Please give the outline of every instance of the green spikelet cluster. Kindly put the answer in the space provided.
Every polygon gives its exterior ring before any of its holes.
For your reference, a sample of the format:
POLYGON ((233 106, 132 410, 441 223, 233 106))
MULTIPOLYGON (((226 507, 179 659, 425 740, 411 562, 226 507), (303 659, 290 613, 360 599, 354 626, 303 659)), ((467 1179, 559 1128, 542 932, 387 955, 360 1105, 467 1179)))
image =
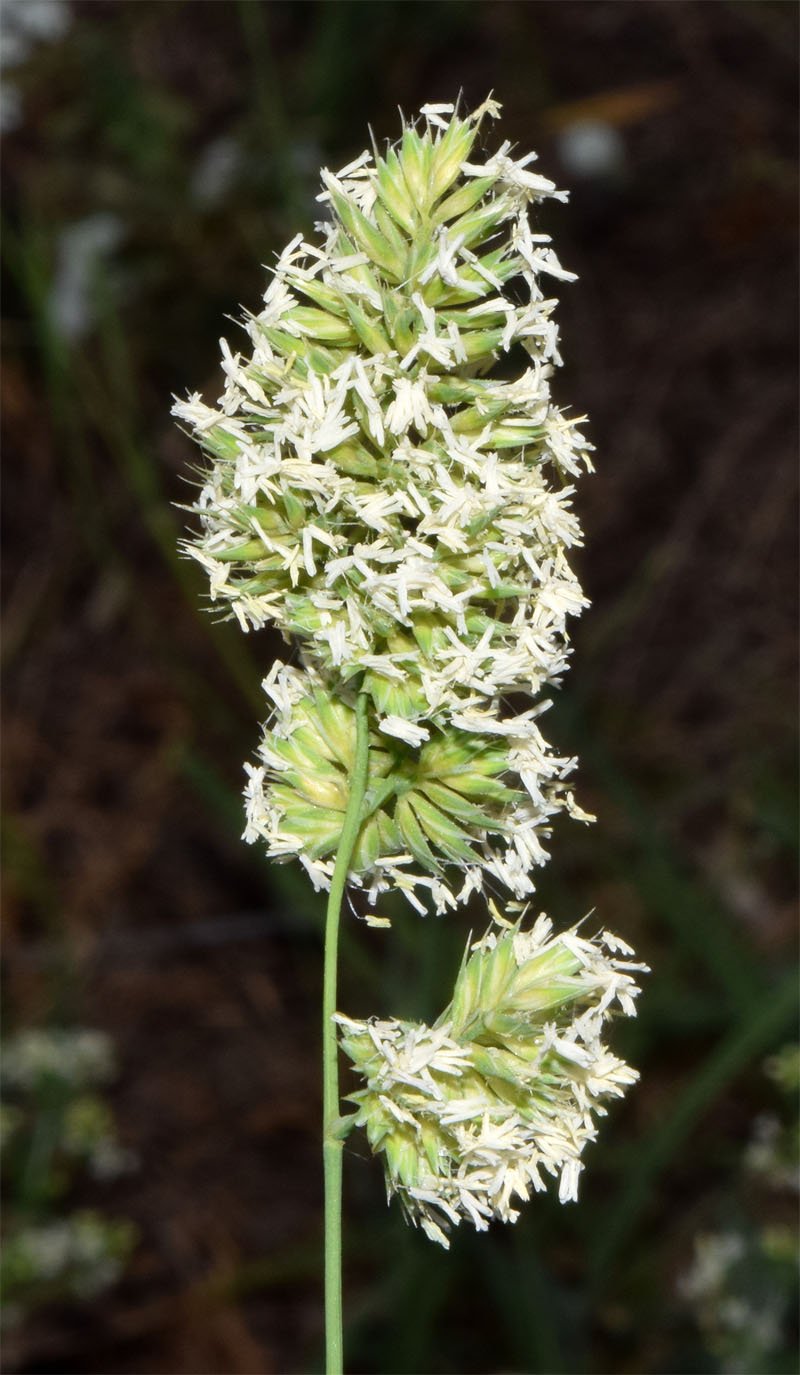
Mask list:
MULTIPOLYGON (((359 836, 350 864, 350 880, 366 887, 372 900, 388 888, 400 889, 421 910, 425 909, 415 890, 425 888, 440 912, 480 889, 487 873, 523 897, 534 888, 528 871, 548 858, 542 843, 554 814, 564 807, 581 816, 564 779, 574 762, 551 754, 533 720, 526 720, 519 735, 501 737, 444 727, 411 742, 381 729, 370 730, 369 781, 359 836), (458 890, 448 886, 454 866, 462 873, 458 890), (527 787, 521 781, 526 773, 532 777, 527 787)), ((325 680, 282 666, 274 670, 264 685, 279 707, 263 737, 257 767, 248 766, 248 840, 262 839, 276 859, 298 856, 318 888, 328 885, 346 811, 355 752, 356 720, 352 705, 326 690, 325 680)))
POLYGON ((433 1239, 447 1246, 445 1228, 466 1218, 482 1231, 492 1217, 511 1222, 518 1216, 513 1202, 545 1188, 546 1176, 558 1177, 560 1201, 576 1200, 582 1150, 597 1134, 593 1116, 605 1114, 604 1099, 621 1096, 638 1075, 603 1046, 601 1032, 615 1005, 632 1016, 638 991, 634 976, 644 967, 624 958, 633 952, 612 936, 588 942, 573 931, 553 938, 550 920, 542 916, 529 931, 517 926, 491 931, 464 959, 451 1003, 433 1027, 394 1020, 362 1022, 341 1018, 343 1049, 367 1084, 351 1097, 358 1106, 353 1123, 364 1127, 372 1149, 383 1158, 389 1196, 398 1194, 409 1217, 433 1239))

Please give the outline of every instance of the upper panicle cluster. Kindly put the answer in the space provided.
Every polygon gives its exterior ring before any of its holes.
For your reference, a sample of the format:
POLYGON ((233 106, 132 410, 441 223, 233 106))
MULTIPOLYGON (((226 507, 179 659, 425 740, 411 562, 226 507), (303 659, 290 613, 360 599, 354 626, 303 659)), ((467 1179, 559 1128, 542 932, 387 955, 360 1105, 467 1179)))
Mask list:
POLYGON ((581 532, 570 507, 571 480, 588 462, 589 445, 550 399, 548 376, 559 358, 547 278, 567 278, 544 235, 531 231, 528 205, 560 194, 552 183, 511 158, 508 143, 482 162, 476 145, 482 120, 499 109, 490 101, 462 119, 451 106, 424 106, 421 127, 406 125, 401 142, 382 157, 365 153, 337 174, 322 172, 329 215, 319 246, 294 238, 278 260, 260 313, 247 319, 250 356, 222 352, 227 385, 216 410, 194 396, 174 408, 213 461, 197 505, 204 530, 188 549, 208 570, 212 598, 228 603, 244 628, 274 624, 341 685, 358 676, 380 715, 443 723, 514 691, 532 693, 558 679, 566 664, 566 620, 586 603, 567 559, 581 532), (493 363, 516 348, 526 362, 511 379, 492 375, 493 363))

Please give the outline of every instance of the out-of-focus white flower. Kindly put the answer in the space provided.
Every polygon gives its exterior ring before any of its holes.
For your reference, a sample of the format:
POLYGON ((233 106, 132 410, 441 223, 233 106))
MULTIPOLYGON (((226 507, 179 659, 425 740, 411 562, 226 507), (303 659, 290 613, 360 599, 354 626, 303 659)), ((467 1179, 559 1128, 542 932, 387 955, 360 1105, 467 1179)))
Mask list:
MULTIPOLYGON (((67 0, 3 0, 0 10, 0 70, 4 73, 24 62, 38 43, 57 40, 66 33, 72 22, 72 14, 67 0)), ((0 89, 0 132, 6 133, 18 127, 24 121, 20 91, 5 74, 0 89)))
POLYGON ((607 121, 583 119, 570 123, 560 133, 558 139, 558 150, 565 168, 571 175, 589 180, 604 180, 616 177, 624 170, 626 158, 624 142, 618 129, 607 121))
POLYGON ((81 338, 90 327, 95 317, 95 305, 93 294, 97 270, 121 243, 124 236, 124 226, 118 216, 108 213, 97 213, 65 227, 58 236, 56 268, 49 295, 50 316, 58 330, 67 339, 81 338))
MULTIPOLYGON (((482 718, 465 715, 449 726, 425 726, 402 715, 385 715, 370 736, 367 811, 351 862, 350 881, 365 888, 372 903, 384 892, 398 888, 412 903, 420 889, 442 913, 475 893, 503 884, 516 899, 529 897, 534 887, 531 871, 547 861, 546 843, 554 816, 561 811, 585 821, 593 819, 577 807, 566 782, 575 760, 557 756, 547 745, 530 711, 488 730, 482 718)), ((327 888, 347 806, 356 739, 355 711, 348 701, 330 691, 326 678, 309 667, 304 670, 277 664, 263 684, 276 709, 260 746, 258 767, 248 767, 246 840, 263 840, 270 855, 277 860, 300 858, 317 886, 327 888)))
POLYGON ((47 1077, 58 1078, 73 1086, 81 1087, 106 1083, 113 1077, 115 1068, 113 1047, 106 1033, 88 1029, 67 1030, 35 1027, 19 1031, 4 1043, 0 1072, 1 1082, 10 1087, 29 1090, 47 1077))
POLYGON ((243 158, 241 146, 236 139, 227 134, 213 140, 202 150, 195 163, 190 182, 190 191, 193 198, 198 204, 207 207, 215 206, 230 189, 242 168, 243 158))

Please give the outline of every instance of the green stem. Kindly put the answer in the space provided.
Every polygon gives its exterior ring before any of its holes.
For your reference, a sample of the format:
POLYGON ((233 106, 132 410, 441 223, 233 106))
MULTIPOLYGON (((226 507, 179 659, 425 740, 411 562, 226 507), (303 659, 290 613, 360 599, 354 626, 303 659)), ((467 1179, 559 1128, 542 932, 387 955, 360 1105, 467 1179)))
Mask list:
POLYGON ((325 1207, 325 1282, 326 1368, 328 1375, 342 1375, 343 1365, 341 1257, 342 1165, 343 1140, 337 1132, 340 1114, 338 1066, 338 1042, 336 1025, 338 932, 341 907, 349 869, 362 821, 363 807, 368 778, 368 694, 360 693, 356 705, 356 745, 349 800, 345 815, 332 878, 326 914, 323 997, 323 1148, 325 1207))

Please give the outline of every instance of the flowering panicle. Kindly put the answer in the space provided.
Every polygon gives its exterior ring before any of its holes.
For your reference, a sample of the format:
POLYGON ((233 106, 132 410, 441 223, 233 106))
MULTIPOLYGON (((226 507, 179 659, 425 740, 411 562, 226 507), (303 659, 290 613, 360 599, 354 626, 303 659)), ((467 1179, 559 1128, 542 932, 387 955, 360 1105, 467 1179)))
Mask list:
POLYGON ((645 967, 626 958, 632 953, 624 943, 606 933, 591 942, 572 931, 553 937, 550 919, 541 916, 527 932, 518 924, 491 931, 465 955, 452 1002, 433 1027, 394 1020, 356 1021, 340 1016, 343 1048, 367 1084, 350 1097, 359 1105, 354 1124, 364 1126, 372 1150, 383 1155, 388 1195, 398 1194, 409 1217, 434 1240, 448 1246, 444 1228, 465 1219, 482 1231, 493 1217, 512 1222, 519 1216, 513 1203, 545 1188, 545 1176, 557 1177, 560 1201, 576 1200, 583 1147, 597 1135, 593 1117, 605 1115, 604 1099, 621 1096, 638 1077, 635 1071, 608 1052, 601 1040, 603 1026, 616 1009, 635 1016, 636 974, 645 967))
MULTIPOLYGON (((543 688, 559 682, 569 655, 567 621, 587 604, 569 561, 582 533, 571 507, 574 480, 591 466, 589 443, 550 397, 550 378, 560 359, 548 279, 568 280, 544 234, 531 230, 529 207, 564 194, 503 146, 486 157, 477 144, 481 124, 500 110, 492 99, 465 117, 451 105, 428 105, 385 155, 364 153, 336 175, 323 170, 321 243, 294 238, 278 259, 259 313, 246 318, 249 351, 235 354, 222 342, 225 389, 215 408, 194 395, 174 407, 210 461, 195 509, 202 531, 185 546, 207 571, 211 594, 247 630, 272 625, 299 650, 299 667, 277 663, 262 684, 270 705, 256 764, 248 765, 246 840, 261 840, 276 860, 298 858, 338 911, 344 874, 374 902, 383 891, 400 890, 419 911, 451 909, 480 891, 505 889, 518 906, 531 895, 553 818, 559 811, 588 822, 568 787, 575 760, 557 755, 539 730, 543 688)), ((557 1175, 561 1200, 575 1198, 582 1151, 608 1098, 620 1095, 637 1075, 607 1051, 600 1036, 614 1004, 630 1015, 637 990, 627 949, 607 935, 589 942, 573 931, 556 937, 544 916, 527 932, 495 914, 496 926, 465 957, 451 1004, 435 1026, 339 1017, 342 1047, 366 1082, 349 1125, 361 1124, 385 1161, 388 1187, 434 1240, 447 1244, 444 1228, 467 1217, 481 1230, 492 1217, 514 1220, 516 1203, 557 1175)), ((336 1078, 332 1020, 325 1019, 327 1084, 336 1078)), ((328 1132, 339 1092, 325 1092, 328 1132)))
MULTIPOLYGON (((217 410, 194 397, 174 407, 213 461, 196 506, 204 531, 187 549, 208 569, 212 599, 227 603, 244 629, 273 624, 299 645, 313 679, 306 695, 338 709, 356 686, 370 694, 382 748, 402 741, 404 767, 429 781, 428 794, 398 795, 366 823, 351 876, 380 892, 388 875, 408 892, 432 881, 439 910, 456 896, 440 875, 443 864, 467 865, 469 893, 488 871, 519 898, 533 891, 528 870, 543 861, 542 837, 555 810, 574 807, 563 778, 575 763, 553 755, 528 711, 516 714, 502 702, 558 681, 568 659, 566 617, 580 612, 586 601, 567 559, 582 533, 570 506, 573 479, 588 462, 589 444, 550 399, 549 375, 560 360, 546 277, 567 278, 544 235, 530 231, 528 205, 563 194, 503 147, 483 163, 473 161, 480 123, 500 110, 492 100, 463 119, 448 105, 423 107, 423 131, 408 125, 399 146, 373 159, 366 153, 336 175, 323 171, 328 219, 321 247, 296 238, 280 256, 261 311, 246 322, 253 352, 247 359, 222 346, 227 384, 217 410), (441 805, 429 787, 450 785, 430 772, 437 750, 444 757, 491 758, 497 792, 491 818, 441 805), (517 346, 528 361, 511 380, 491 374, 494 363, 517 346)), ((297 720, 270 727, 248 788, 248 839, 264 836, 273 856, 307 855, 315 881, 326 884, 340 830, 342 791, 317 779, 311 800, 283 744, 308 726, 302 709, 297 720)), ((386 758, 372 761, 378 790, 386 758)))

